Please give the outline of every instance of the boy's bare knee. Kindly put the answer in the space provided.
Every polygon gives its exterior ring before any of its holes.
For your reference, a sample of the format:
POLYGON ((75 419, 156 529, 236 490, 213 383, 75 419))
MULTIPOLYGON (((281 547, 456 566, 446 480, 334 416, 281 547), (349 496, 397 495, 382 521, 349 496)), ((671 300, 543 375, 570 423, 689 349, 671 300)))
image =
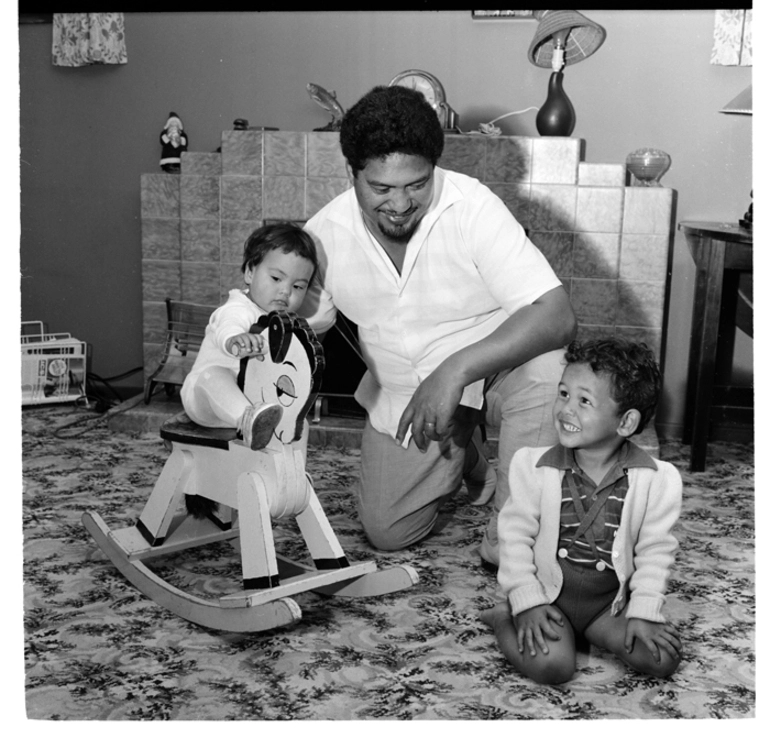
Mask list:
POLYGON ((661 655, 660 663, 653 663, 652 668, 648 670, 648 673, 653 676, 660 678, 668 678, 677 670, 681 661, 680 657, 675 658, 664 652, 661 655))
POLYGON ((681 656, 673 657, 665 651, 661 651, 660 656, 660 661, 656 662, 652 654, 645 649, 645 653, 638 656, 630 655, 624 658, 627 664, 636 670, 642 673, 659 678, 668 678, 677 670, 681 662, 681 656))
POLYGON ((528 670, 528 676, 535 681, 541 684, 561 684, 569 681, 573 678, 575 670, 575 663, 567 659, 541 659, 536 663, 532 663, 528 670))
POLYGON ((576 668, 576 655, 572 639, 563 634, 559 641, 548 641, 549 651, 546 655, 538 649, 537 655, 533 657, 526 651, 522 654, 514 657, 518 662, 517 667, 527 676, 536 682, 542 684, 562 684, 569 681, 573 678, 576 668))

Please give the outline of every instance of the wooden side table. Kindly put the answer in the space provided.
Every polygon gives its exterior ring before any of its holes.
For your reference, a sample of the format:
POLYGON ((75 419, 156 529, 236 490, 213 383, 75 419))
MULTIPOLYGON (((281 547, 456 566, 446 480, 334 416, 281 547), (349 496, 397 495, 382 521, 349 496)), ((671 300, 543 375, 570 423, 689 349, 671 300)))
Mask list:
MULTIPOLYGON (((693 319, 688 368, 687 395, 683 442, 691 444, 690 471, 703 471, 705 467, 710 422, 714 409, 727 407, 727 398, 737 395, 731 388, 715 385, 715 378, 720 367, 732 361, 735 333, 735 306, 740 274, 753 271, 752 248, 753 241, 752 232, 734 224, 714 222, 681 222, 679 227, 685 234, 697 271, 693 310, 693 319)), ((739 401, 729 399, 730 406, 751 404, 751 392, 748 397, 739 401)))

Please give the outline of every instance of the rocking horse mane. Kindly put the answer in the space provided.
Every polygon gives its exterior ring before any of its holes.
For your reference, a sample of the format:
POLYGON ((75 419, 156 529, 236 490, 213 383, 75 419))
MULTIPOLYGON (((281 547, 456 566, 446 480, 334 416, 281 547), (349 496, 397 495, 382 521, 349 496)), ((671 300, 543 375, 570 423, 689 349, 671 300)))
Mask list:
POLYGON ((269 331, 268 340, 271 358, 275 363, 283 362, 287 353, 293 336, 298 338, 306 352, 310 366, 313 379, 311 393, 316 393, 320 388, 322 374, 325 362, 322 346, 318 340, 315 333, 304 318, 294 313, 288 312, 273 311, 265 315, 261 316, 256 324, 252 325, 250 332, 261 333, 266 327, 269 331))
MULTIPOLYGON (((320 389, 325 360, 322 346, 318 340, 315 333, 304 318, 294 313, 281 311, 273 311, 260 317, 258 321, 251 326, 250 333, 261 333, 267 329, 268 333, 267 340, 271 360, 275 363, 280 363, 286 358, 292 339, 296 337, 306 352, 311 372, 311 384, 306 401, 298 415, 294 439, 297 440, 302 434, 304 420, 311 408, 320 389)), ((243 390, 249 357, 241 360, 238 378, 238 386, 243 390)))

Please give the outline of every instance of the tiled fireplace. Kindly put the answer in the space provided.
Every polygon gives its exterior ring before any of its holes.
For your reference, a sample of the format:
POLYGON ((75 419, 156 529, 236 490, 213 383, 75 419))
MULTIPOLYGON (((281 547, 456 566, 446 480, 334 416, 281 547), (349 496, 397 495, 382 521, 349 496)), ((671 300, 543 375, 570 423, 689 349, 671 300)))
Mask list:
MULTIPOLYGON (((478 177, 501 197, 546 256, 569 291, 580 325, 580 337, 616 334, 647 341, 660 355, 664 341, 664 320, 672 237, 673 190, 625 185, 624 164, 591 164, 581 161, 582 140, 571 138, 487 137, 480 135, 448 135, 441 166, 478 177)), ((229 290, 242 285, 240 263, 244 239, 265 220, 306 220, 349 185, 336 132, 292 132, 224 131, 219 153, 184 152, 180 174, 146 173, 141 180, 144 374, 155 369, 165 333, 165 302, 166 297, 215 306, 224 300, 229 290)))

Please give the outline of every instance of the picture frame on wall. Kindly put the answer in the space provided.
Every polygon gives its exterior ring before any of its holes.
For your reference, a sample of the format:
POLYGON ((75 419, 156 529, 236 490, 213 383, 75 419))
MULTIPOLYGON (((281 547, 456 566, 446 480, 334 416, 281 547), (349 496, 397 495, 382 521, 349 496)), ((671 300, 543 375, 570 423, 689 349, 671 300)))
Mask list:
POLYGON ((500 19, 509 20, 535 20, 534 10, 471 10, 473 20, 496 20, 500 19))

